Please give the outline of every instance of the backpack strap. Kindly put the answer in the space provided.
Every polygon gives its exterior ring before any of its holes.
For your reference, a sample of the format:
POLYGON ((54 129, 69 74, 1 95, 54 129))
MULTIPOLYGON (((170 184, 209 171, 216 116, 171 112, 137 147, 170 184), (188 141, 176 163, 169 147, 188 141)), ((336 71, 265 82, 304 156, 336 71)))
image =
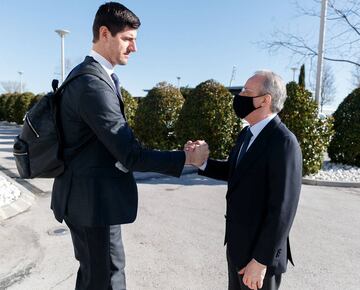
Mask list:
MULTIPOLYGON (((103 81, 108 84, 111 89, 112 87, 108 81, 103 78, 96 69, 86 68, 88 69, 81 70, 71 75, 72 71, 70 73, 63 83, 56 89, 54 89, 54 94, 59 96, 57 97, 61 97, 61 93, 66 86, 71 82, 77 78, 83 75, 89 74, 95 76, 99 78, 103 81)), ((83 147, 79 151, 74 153, 74 154, 70 159, 66 161, 63 158, 66 167, 70 167, 73 160, 77 158, 78 156, 88 143, 89 143, 96 137, 93 137, 85 143, 83 147)), ((58 125, 58 131, 60 143, 61 150, 62 150, 61 154, 63 154, 63 152, 64 148, 63 148, 61 143, 63 139, 63 131, 61 127, 57 121, 58 125)), ((56 118, 58 118, 57 112, 56 113, 55 111, 56 118)), ((56 112, 57 110, 56 105, 55 107, 56 112)))
POLYGON ((100 76, 98 71, 94 69, 88 69, 90 68, 83 70, 81 70, 78 72, 71 75, 71 72, 69 75, 61 85, 55 91, 55 93, 60 92, 64 89, 64 87, 77 78, 83 75, 89 74, 92 75, 99 77, 99 78, 107 83, 108 83, 105 79, 100 76))

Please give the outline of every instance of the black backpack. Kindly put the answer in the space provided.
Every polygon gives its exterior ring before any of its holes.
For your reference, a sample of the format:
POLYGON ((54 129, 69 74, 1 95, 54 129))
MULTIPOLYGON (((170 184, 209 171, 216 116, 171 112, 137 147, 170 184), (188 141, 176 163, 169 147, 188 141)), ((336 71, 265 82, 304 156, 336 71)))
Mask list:
POLYGON ((65 86, 78 77, 85 74, 95 74, 95 71, 89 70, 83 70, 68 77, 58 89, 58 81, 54 80, 52 84, 54 92, 51 92, 44 96, 25 114, 23 127, 20 134, 15 138, 13 148, 13 153, 18 171, 21 178, 33 178, 37 177, 50 178, 56 177, 64 172, 65 166, 62 156, 62 141, 58 118, 58 107, 65 86))

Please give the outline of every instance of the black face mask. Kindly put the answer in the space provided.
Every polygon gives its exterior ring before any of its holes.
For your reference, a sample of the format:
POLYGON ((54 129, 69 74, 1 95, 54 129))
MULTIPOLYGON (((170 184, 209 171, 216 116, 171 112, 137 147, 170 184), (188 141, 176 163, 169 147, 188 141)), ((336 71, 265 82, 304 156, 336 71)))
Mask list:
POLYGON ((253 99, 256 98, 264 96, 264 95, 252 97, 250 96, 247 97, 247 96, 236 95, 233 100, 233 108, 236 114, 239 118, 243 119, 252 112, 261 107, 256 108, 253 103, 253 99))

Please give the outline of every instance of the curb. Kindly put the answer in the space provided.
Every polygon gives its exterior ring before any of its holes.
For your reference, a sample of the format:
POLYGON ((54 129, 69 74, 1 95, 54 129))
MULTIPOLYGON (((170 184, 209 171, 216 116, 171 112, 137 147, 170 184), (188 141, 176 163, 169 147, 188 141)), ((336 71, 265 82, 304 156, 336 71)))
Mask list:
POLYGON ((360 188, 360 183, 358 182, 351 182, 333 181, 318 180, 314 179, 304 178, 302 180, 302 184, 318 186, 340 187, 353 188, 360 188))
POLYGON ((1 171, 0 170, 0 175, 2 176, 8 181, 13 184, 20 190, 21 194, 19 198, 13 202, 4 206, 0 207, 0 222, 4 220, 12 217, 25 211, 30 208, 35 201, 35 195, 23 186, 11 178, 1 171))

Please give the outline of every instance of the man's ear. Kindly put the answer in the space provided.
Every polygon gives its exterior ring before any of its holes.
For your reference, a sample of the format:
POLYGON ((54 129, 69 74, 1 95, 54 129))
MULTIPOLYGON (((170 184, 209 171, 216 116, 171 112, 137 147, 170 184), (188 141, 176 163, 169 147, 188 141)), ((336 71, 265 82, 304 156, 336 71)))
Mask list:
POLYGON ((263 104, 267 104, 271 105, 272 100, 272 96, 270 94, 266 94, 265 97, 264 102, 262 104, 263 107, 263 104))
POLYGON ((102 40, 100 39, 105 39, 107 40, 111 34, 107 27, 105 26, 101 26, 99 29, 99 39, 102 40))

